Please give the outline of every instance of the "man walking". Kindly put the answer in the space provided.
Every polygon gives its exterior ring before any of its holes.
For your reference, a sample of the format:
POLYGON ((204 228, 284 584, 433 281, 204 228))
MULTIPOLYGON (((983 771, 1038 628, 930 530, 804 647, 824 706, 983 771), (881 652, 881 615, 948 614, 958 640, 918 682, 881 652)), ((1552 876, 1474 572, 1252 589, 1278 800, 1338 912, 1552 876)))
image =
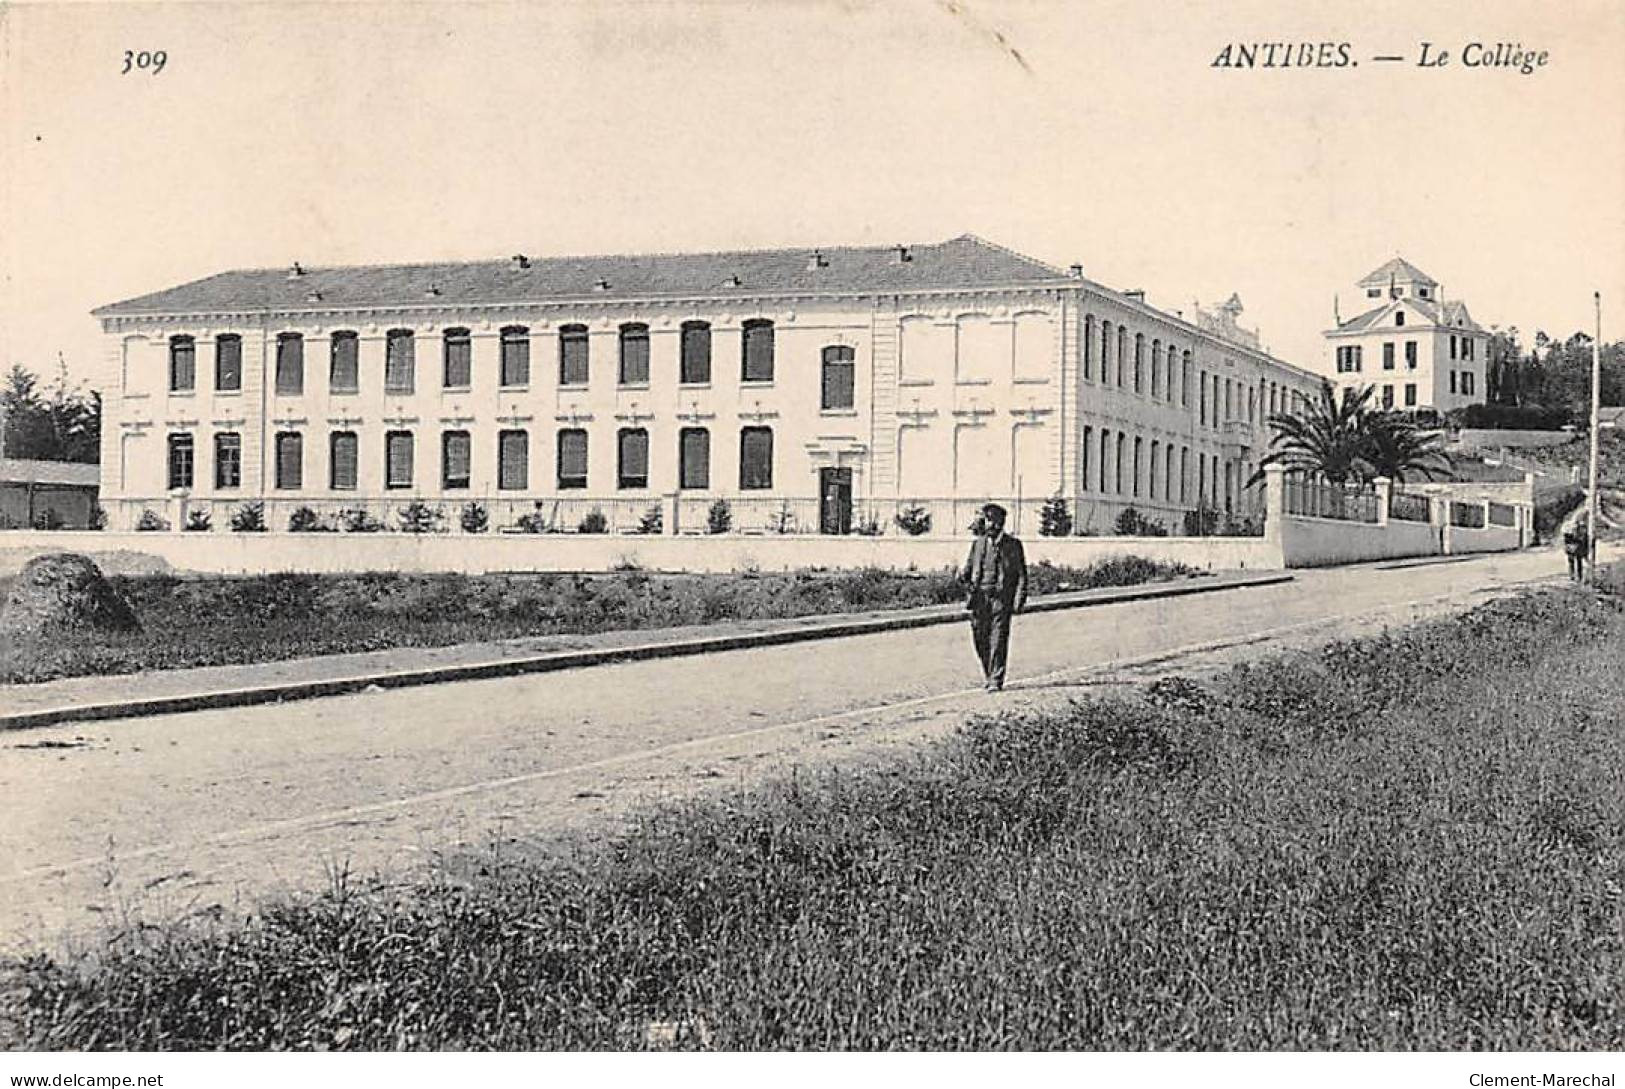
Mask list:
POLYGON ((1003 688, 1012 615, 1025 607, 1027 593, 1027 578, 1024 550, 1019 540, 1003 531, 1007 513, 1001 505, 989 503, 982 509, 981 528, 959 577, 969 588, 968 609, 971 615, 974 645, 984 671, 986 691, 993 692, 1003 688))
POLYGON ((1569 575, 1572 580, 1578 582, 1584 580, 1584 566, 1590 550, 1590 540, 1587 517, 1583 514, 1578 517, 1564 534, 1564 546, 1568 559, 1569 575))

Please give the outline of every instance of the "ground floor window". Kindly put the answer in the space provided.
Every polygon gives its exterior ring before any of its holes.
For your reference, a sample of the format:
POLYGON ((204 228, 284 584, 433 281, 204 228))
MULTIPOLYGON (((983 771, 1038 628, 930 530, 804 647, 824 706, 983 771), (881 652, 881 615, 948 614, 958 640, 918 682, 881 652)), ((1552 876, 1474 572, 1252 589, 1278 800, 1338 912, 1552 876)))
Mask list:
POLYGON ((557 447, 557 486, 560 490, 585 489, 588 484, 588 433, 582 429, 565 429, 558 432, 557 447))
POLYGON ((333 432, 330 438, 330 488, 334 490, 354 490, 358 485, 358 439, 356 433, 351 431, 333 432))
POLYGON ((172 490, 192 488, 194 478, 194 440, 191 434, 176 433, 168 437, 168 488, 172 490))
POLYGON ((468 431, 448 431, 443 433, 442 450, 442 488, 449 490, 469 489, 471 476, 471 440, 468 431))
POLYGON ((239 487, 241 483, 241 439, 238 433, 228 432, 216 434, 214 440, 214 484, 217 489, 226 489, 239 487))
POLYGON ((412 433, 403 431, 393 431, 386 434, 386 487, 393 489, 411 488, 413 480, 414 458, 414 443, 412 433))
POLYGON ((648 487, 649 463, 649 437, 646 429, 620 429, 617 440, 618 460, 618 486, 623 489, 639 489, 648 487))
POLYGON ((740 455, 740 489, 771 489, 773 485, 773 431, 767 427, 747 427, 741 430, 740 455))
POLYGON ((502 490, 522 490, 528 487, 528 432, 521 430, 503 430, 498 435, 498 487, 502 490))
POLYGON ((302 435, 296 432, 286 432, 275 435, 275 487, 279 489, 297 489, 302 487, 302 435))
POLYGON ((709 431, 704 428, 684 428, 680 434, 679 461, 679 487, 685 489, 705 489, 709 487, 709 468, 710 452, 709 431))

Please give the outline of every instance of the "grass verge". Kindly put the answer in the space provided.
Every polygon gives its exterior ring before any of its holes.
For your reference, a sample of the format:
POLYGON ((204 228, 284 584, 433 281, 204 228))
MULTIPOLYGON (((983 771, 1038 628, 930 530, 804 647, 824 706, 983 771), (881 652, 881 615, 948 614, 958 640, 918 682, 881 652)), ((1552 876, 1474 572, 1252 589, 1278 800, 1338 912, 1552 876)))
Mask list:
MULTIPOLYGON (((666 628, 738 620, 779 618, 905 608, 963 600, 964 592, 951 571, 912 573, 869 569, 854 571, 806 571, 784 574, 664 575, 632 571, 609 574, 460 575, 448 574, 281 575, 191 578, 163 575, 112 578, 139 616, 143 630, 130 633, 64 632, 47 643, 0 653, 0 683, 28 683, 63 677, 282 660, 297 657, 405 647, 441 646, 523 637, 666 628)), ((1076 568, 1039 563, 1028 569, 1032 594, 1162 581, 1195 574, 1189 567, 1127 556, 1076 568)))
POLYGON ((980 719, 947 744, 891 768, 796 778, 748 794, 647 813, 634 832, 561 861, 535 862, 494 854, 472 879, 361 889, 340 880, 330 894, 271 906, 250 926, 122 931, 86 960, 33 959, 14 967, 16 1046, 27 1048, 546 1048, 1589 1049, 1625 1047, 1625 730, 1625 578, 1616 566, 1602 592, 1568 587, 1485 605, 1459 617, 1244 666, 1206 685, 1168 677, 1134 698, 1079 701, 1063 712, 980 719))

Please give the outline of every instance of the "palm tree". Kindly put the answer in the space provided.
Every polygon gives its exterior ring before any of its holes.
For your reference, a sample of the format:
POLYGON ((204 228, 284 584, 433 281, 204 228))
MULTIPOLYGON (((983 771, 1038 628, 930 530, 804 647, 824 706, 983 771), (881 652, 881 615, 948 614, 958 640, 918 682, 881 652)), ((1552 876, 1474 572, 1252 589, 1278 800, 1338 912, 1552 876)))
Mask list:
POLYGON ((1386 477, 1396 482, 1404 482, 1408 473, 1419 474, 1428 479, 1450 474, 1450 460, 1443 448, 1443 438, 1438 431, 1425 431, 1415 421, 1400 413, 1387 411, 1368 414, 1364 420, 1365 443, 1361 458, 1363 472, 1370 477, 1386 477))
POLYGON ((1329 481, 1340 484, 1363 479, 1366 472, 1365 454, 1369 443, 1366 421, 1369 414, 1367 406, 1375 389, 1369 386, 1360 389, 1344 388, 1339 397, 1330 382, 1323 380, 1318 398, 1309 402, 1302 413, 1275 413, 1267 421, 1273 429, 1268 451, 1250 480, 1249 485, 1263 478, 1266 466, 1279 464, 1289 472, 1320 476, 1329 481))

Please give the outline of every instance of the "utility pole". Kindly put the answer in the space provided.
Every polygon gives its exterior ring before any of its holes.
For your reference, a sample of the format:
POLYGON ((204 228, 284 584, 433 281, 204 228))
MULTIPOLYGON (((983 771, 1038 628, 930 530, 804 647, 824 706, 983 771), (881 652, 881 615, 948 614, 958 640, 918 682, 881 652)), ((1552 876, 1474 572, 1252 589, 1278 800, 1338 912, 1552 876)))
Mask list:
POLYGON ((1600 362, 1601 324, 1600 291, 1595 291, 1594 296, 1596 334, 1593 345, 1589 450, 1589 474, 1587 507, 1589 563, 1589 580, 1594 583, 1596 579, 1599 497, 1598 483, 1600 426, 1600 362))

